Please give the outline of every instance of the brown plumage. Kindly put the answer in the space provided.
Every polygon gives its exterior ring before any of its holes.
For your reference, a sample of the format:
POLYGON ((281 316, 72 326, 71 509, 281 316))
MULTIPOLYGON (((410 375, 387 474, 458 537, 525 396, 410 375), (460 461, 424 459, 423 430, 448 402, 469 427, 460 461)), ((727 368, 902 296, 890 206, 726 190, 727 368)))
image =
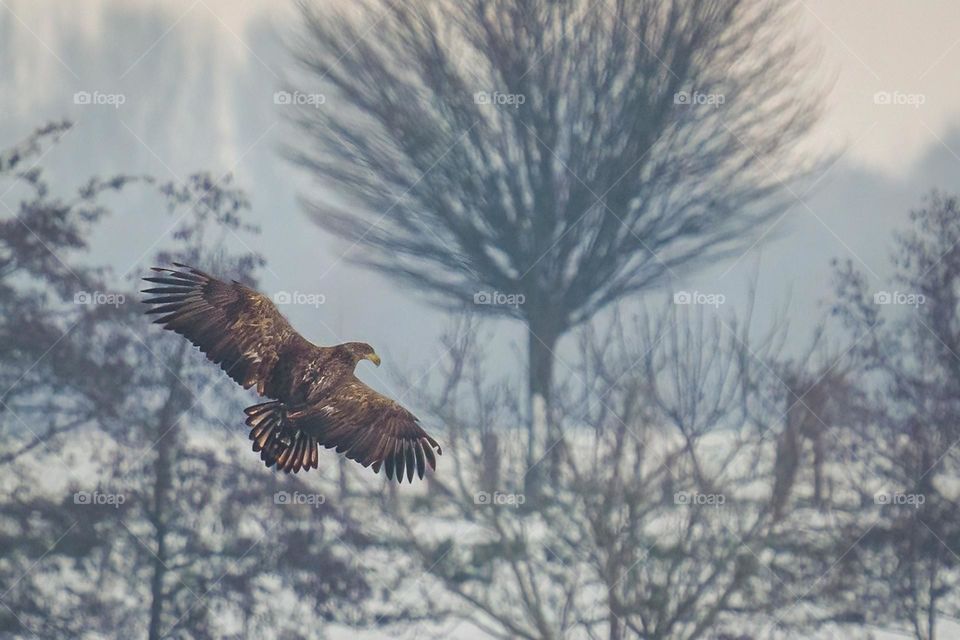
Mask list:
POLYGON ((180 270, 153 267, 157 275, 143 279, 159 286, 142 291, 154 296, 143 301, 154 306, 146 313, 163 315, 154 322, 187 338, 240 385, 272 400, 245 409, 253 447, 267 465, 289 473, 319 467, 319 445, 331 448, 377 473, 383 466, 387 477, 402 482, 404 474, 411 483, 415 472, 422 479, 427 464, 434 470, 441 446, 420 427, 417 418, 401 405, 363 384, 354 374, 355 365, 365 358, 379 365, 379 358, 369 344, 353 342, 330 347, 315 346, 297 333, 267 297, 237 281, 226 283, 190 266, 174 263, 180 270))

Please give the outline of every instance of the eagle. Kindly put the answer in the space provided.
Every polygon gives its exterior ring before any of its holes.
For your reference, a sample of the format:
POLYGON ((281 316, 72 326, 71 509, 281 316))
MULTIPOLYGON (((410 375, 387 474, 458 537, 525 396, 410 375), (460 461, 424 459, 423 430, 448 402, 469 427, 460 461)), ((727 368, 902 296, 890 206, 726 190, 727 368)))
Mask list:
POLYGON ((329 347, 315 345, 297 333, 268 297, 237 281, 225 282, 193 267, 174 262, 176 269, 152 267, 153 274, 142 279, 156 286, 143 290, 149 314, 163 314, 154 322, 186 338, 244 389, 255 388, 259 395, 269 400, 244 409, 253 447, 267 467, 294 473, 318 468, 320 444, 378 473, 382 467, 388 480, 413 482, 414 473, 422 479, 427 465, 436 470, 436 456, 442 453, 440 445, 419 426, 418 418, 400 404, 370 388, 354 375, 355 366, 363 359, 380 366, 380 358, 368 343, 350 342, 329 347))

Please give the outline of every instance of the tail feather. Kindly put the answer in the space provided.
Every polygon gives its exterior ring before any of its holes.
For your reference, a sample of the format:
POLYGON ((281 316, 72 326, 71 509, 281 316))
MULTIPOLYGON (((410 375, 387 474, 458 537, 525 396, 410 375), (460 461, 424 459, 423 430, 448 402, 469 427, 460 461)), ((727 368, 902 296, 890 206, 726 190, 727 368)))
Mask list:
POLYGON ((249 438, 253 441, 253 452, 259 451, 261 459, 268 468, 274 467, 287 473, 318 468, 319 459, 318 444, 315 438, 293 427, 287 418, 287 410, 284 404, 278 401, 270 401, 245 408, 247 416, 246 423, 251 429, 249 438))

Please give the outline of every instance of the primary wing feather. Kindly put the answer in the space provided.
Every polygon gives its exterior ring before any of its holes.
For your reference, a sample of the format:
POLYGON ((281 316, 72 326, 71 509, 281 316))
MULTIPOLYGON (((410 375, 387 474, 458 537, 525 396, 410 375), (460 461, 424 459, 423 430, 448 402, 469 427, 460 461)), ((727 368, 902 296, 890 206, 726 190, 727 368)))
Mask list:
POLYGON ((154 322, 187 338, 245 389, 255 385, 260 395, 266 395, 265 385, 284 351, 306 342, 279 312, 269 298, 238 282, 226 283, 192 267, 174 262, 180 270, 152 268, 159 275, 143 279, 158 285, 142 292, 156 296, 143 301, 154 306, 147 313, 163 315, 154 322))
POLYGON ((331 448, 366 467, 371 465, 375 473, 383 467, 388 478, 401 482, 405 474, 411 483, 415 472, 422 480, 427 465, 436 469, 436 455, 442 454, 439 444, 420 427, 417 418, 400 404, 375 391, 352 375, 350 380, 319 402, 292 411, 287 415, 293 424, 311 434, 325 447, 331 448))

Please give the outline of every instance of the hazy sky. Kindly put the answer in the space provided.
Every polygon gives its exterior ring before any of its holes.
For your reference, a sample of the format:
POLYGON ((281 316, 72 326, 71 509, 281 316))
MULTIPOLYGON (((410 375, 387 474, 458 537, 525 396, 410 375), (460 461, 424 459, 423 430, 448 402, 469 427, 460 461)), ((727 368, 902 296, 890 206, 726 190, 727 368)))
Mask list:
MULTIPOLYGON (((956 68, 960 61, 960 4, 951 0, 804 0, 799 3, 800 30, 824 47, 822 70, 837 75, 820 143, 849 142, 849 159, 892 170, 917 156, 925 146, 938 142, 938 137, 960 116, 960 84, 956 80, 956 68), (920 109, 872 109, 875 91, 896 91, 925 94, 926 100, 920 109)), ((216 41, 223 52, 235 59, 224 62, 258 64, 256 46, 247 39, 248 31, 257 24, 285 25, 295 14, 294 3, 270 0, 85 0, 81 7, 61 0, 5 0, 0 5, 0 24, 19 32, 21 42, 33 42, 29 75, 51 80, 69 69, 69 62, 62 57, 63 40, 79 36, 110 41, 117 36, 104 30, 103 16, 109 9, 123 6, 146 15, 161 11, 167 15, 169 32, 200 32, 216 41)), ((146 57, 163 43, 142 42, 146 57)), ((21 95, 16 101, 22 108, 34 103, 34 97, 21 95)), ((43 94, 43 82, 31 86, 36 93, 43 94)), ((73 70, 82 77, 82 70, 73 70)))
POLYGON ((930 146, 940 144, 947 130, 956 126, 960 117, 960 85, 957 81, 957 68, 960 63, 960 3, 949 0, 910 2, 898 0, 812 0, 801 3, 811 34, 823 44, 825 67, 836 74, 836 82, 830 97, 828 114, 821 135, 826 142, 840 141, 848 144, 848 161, 864 163, 896 173, 930 146), (925 100, 920 107, 874 105, 873 98, 877 91, 923 94, 925 100))
MULTIPOLYGON (((319 344, 361 339, 372 343, 385 361, 381 370, 362 365, 357 374, 377 388, 403 398, 417 379, 396 380, 405 372, 430 370, 444 354, 436 339, 446 318, 422 305, 410 292, 349 265, 343 258, 347 246, 326 236, 303 216, 295 198, 308 184, 279 156, 279 147, 291 134, 272 98, 287 64, 283 43, 292 32, 293 3, 269 0, 0 0, 0 149, 6 148, 46 121, 69 116, 77 125, 42 161, 56 177, 75 183, 94 174, 143 173, 178 180, 199 169, 233 173, 252 199, 254 219, 264 228, 261 239, 248 240, 269 259, 260 285, 269 293, 283 290, 325 294, 323 307, 284 308, 299 330, 319 344), (77 91, 124 94, 126 102, 118 108, 73 104, 77 91)), ((864 271, 875 289, 888 288, 890 231, 905 224, 907 213, 931 187, 960 192, 960 3, 956 0, 803 0, 798 7, 796 29, 822 48, 822 59, 809 73, 832 82, 824 122, 810 142, 814 150, 840 152, 810 192, 797 194, 796 202, 761 233, 764 240, 743 257, 698 273, 674 287, 725 293, 733 311, 743 307, 745 285, 754 274, 758 279, 758 314, 766 319, 788 302, 799 345, 829 298, 830 258, 850 258, 864 271), (878 91, 889 96, 891 104, 877 104, 878 91)), ((118 198, 116 213, 96 239, 97 256, 131 278, 142 272, 152 252, 167 241, 171 219, 159 212, 157 200, 118 198)), ((495 335, 489 350, 510 365, 521 363, 524 341, 516 323, 495 323, 486 328, 495 335)), ((0 194, 0 200, 13 207, 13 194, 0 194)))
MULTIPOLYGON (((328 299, 323 309, 288 309, 297 326, 318 343, 366 339, 387 357, 375 385, 391 391, 390 373, 432 366, 442 354, 435 340, 445 318, 421 306, 410 293, 350 266, 342 259, 346 246, 327 237, 303 217, 295 197, 307 184, 277 153, 290 131, 272 98, 288 63, 282 42, 293 32, 294 5, 273 0, 87 0, 81 4, 55 0, 0 0, 0 147, 6 147, 46 120, 70 116, 78 125, 44 161, 59 175, 75 180, 97 173, 135 172, 173 180, 201 168, 236 174, 238 185, 249 191, 263 235, 256 245, 271 262, 262 284, 266 291, 291 290, 323 293, 328 299), (72 97, 76 91, 120 92, 128 101, 118 109, 74 105, 72 97)), ((762 233, 765 241, 744 257, 672 285, 726 293, 736 308, 750 274, 759 273, 759 305, 765 314, 789 301, 801 329, 819 313, 828 289, 830 257, 850 257, 868 273, 874 286, 884 289, 890 230, 903 225, 907 212, 932 187, 954 190, 960 176, 960 92, 956 71, 960 58, 960 4, 954 0, 805 0, 798 6, 796 30, 822 48, 822 59, 809 73, 831 82, 826 118, 810 142, 816 151, 840 151, 838 161, 827 169, 811 192, 799 194, 793 207, 762 233), (876 92, 887 92, 893 104, 876 104, 876 92)), ((144 210, 122 211, 106 228, 97 247, 122 273, 136 271, 169 228, 169 220, 148 209, 157 203, 142 202, 144 210)), ((512 358, 524 341, 514 325, 498 323, 496 349, 512 358)))

